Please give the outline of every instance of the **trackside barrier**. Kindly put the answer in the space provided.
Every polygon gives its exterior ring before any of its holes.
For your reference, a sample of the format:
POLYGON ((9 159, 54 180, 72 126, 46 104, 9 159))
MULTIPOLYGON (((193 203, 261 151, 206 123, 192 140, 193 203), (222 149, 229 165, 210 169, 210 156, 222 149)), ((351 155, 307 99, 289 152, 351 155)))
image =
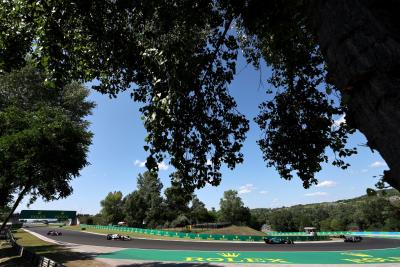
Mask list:
POLYGON ((111 226, 91 225, 81 224, 81 228, 85 228, 89 229, 90 228, 94 229, 109 230, 120 231, 130 233, 139 233, 152 235, 159 236, 163 236, 181 238, 191 239, 206 240, 218 240, 241 241, 263 241, 264 236, 253 236, 233 235, 211 234, 201 234, 187 233, 167 231, 151 229, 134 228, 130 227, 111 226))
POLYGON ((65 266, 50 259, 39 255, 28 250, 21 246, 15 241, 14 237, 10 231, 9 230, 7 234, 10 241, 10 242, 19 255, 23 258, 28 262, 30 263, 30 266, 41 267, 65 267, 65 266))
POLYGON ((315 236, 295 235, 291 235, 279 236, 275 235, 273 236, 265 236, 268 238, 281 237, 279 238, 287 239, 293 241, 319 241, 328 240, 331 238, 328 236, 315 236))
MULTIPOLYGON (((328 236, 349 235, 362 235, 369 236, 367 235, 386 236, 399 236, 400 238, 400 232, 377 232, 365 231, 361 232, 347 231, 332 231, 328 232, 317 232, 317 236, 328 236)), ((304 232, 267 232, 266 234, 269 236, 308 236, 308 234, 304 232)))
MULTIPOLYGON (((266 234, 270 236, 310 236, 308 233, 304 232, 267 232, 266 234)), ((354 234, 354 232, 346 231, 337 231, 333 232, 317 232, 317 235, 320 236, 328 236, 345 235, 349 235, 354 234)))
POLYGON ((395 236, 400 237, 400 232, 377 232, 373 231, 375 232, 353 232, 353 235, 358 235, 375 236, 395 236))

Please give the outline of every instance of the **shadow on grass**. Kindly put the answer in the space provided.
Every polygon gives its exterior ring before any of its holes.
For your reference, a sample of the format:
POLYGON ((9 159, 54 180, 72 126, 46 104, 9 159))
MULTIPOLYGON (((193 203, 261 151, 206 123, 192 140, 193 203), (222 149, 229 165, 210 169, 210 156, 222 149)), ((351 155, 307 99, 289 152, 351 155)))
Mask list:
POLYGON ((77 252, 71 251, 70 249, 55 245, 49 245, 47 246, 39 246, 35 247, 35 246, 26 247, 27 250, 34 252, 41 256, 48 258, 64 265, 73 266, 91 266, 91 264, 86 264, 87 261, 94 260, 100 253, 77 252))
POLYGON ((2 241, 0 248, 0 266, 3 267, 13 267, 17 266, 22 267, 26 267, 31 266, 21 258, 19 256, 16 251, 9 243, 3 242, 2 241))
MULTIPOLYGON (((26 246, 25 250, 35 253, 39 255, 50 259, 67 266, 73 267, 84 266, 88 267, 95 266, 107 266, 101 262, 95 261, 95 257, 99 255, 98 253, 75 252, 57 245, 48 245, 46 246, 26 246)), ((21 267, 27 267, 32 265, 26 260, 22 258, 17 255, 16 251, 13 247, 10 246, 6 247, 2 247, 0 250, 0 267, 14 267, 16 266, 21 267)))
POLYGON ((22 267, 31 267, 31 264, 27 262, 20 257, 14 257, 16 258, 11 258, 7 259, 4 261, 0 261, 0 266, 3 267, 17 267, 15 266, 22 267))
POLYGON ((140 263, 121 265, 117 265, 117 267, 163 267, 221 267, 221 265, 216 265, 208 263, 175 263, 157 262, 151 262, 147 263, 140 263))

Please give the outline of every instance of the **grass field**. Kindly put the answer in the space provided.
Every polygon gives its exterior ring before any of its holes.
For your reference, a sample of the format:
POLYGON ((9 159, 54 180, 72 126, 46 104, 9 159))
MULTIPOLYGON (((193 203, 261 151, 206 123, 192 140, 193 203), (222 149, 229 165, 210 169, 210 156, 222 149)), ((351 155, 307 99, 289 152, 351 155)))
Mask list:
MULTIPOLYGON (((95 260, 94 259, 95 255, 90 255, 90 254, 74 252, 61 246, 46 242, 18 228, 13 234, 17 243, 26 249, 61 263, 68 267, 77 267, 81 266, 90 267, 103 267, 107 265, 95 260)), ((13 266, 23 267, 28 266, 33 266, 29 263, 27 263, 17 255, 15 251, 10 245, 3 242, 0 251, 0 266, 10 267, 13 266)))

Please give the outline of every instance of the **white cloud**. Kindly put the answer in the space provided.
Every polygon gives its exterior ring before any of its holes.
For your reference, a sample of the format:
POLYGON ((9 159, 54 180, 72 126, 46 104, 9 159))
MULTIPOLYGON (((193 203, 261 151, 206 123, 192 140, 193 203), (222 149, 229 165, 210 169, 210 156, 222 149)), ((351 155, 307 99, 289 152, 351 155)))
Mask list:
POLYGON ((269 192, 265 190, 261 190, 260 192, 259 190, 259 193, 264 195, 268 193, 269 192))
POLYGON ((209 158, 206 162, 206 165, 212 165, 212 162, 209 158))
POLYGON ((158 166, 159 170, 168 170, 169 169, 169 165, 167 164, 163 161, 160 163, 158 163, 158 166))
POLYGON ((321 192, 317 191, 319 192, 308 193, 304 195, 307 196, 311 196, 309 197, 320 196, 326 196, 329 194, 325 192, 321 192))
POLYGON ((369 167, 374 168, 386 167, 387 165, 385 162, 381 161, 376 161, 372 163, 369 167))
POLYGON ((253 184, 246 184, 246 185, 239 187, 238 193, 241 194, 246 194, 252 192, 252 190, 256 189, 255 188, 253 184))
POLYGON ((272 201, 273 204, 275 204, 279 202, 279 199, 278 198, 274 198, 272 201))
POLYGON ((345 124, 346 122, 345 115, 342 115, 342 116, 338 118, 338 119, 334 121, 333 125, 338 127, 339 126, 342 124, 345 124))
MULTIPOLYGON (((159 170, 167 170, 169 169, 169 165, 167 164, 163 161, 160 163, 158 163, 158 166, 159 170)), ((140 168, 144 168, 145 166, 146 161, 135 160, 134 165, 140 167, 140 168)))
POLYGON ((140 167, 141 168, 145 167, 145 165, 146 161, 135 160, 134 165, 140 167))
POLYGON ((362 169, 361 172, 364 173, 368 172, 368 169, 362 169))
POLYGON ((317 184, 316 187, 325 188, 329 188, 334 187, 338 184, 336 182, 328 180, 324 180, 326 181, 323 181, 317 184))

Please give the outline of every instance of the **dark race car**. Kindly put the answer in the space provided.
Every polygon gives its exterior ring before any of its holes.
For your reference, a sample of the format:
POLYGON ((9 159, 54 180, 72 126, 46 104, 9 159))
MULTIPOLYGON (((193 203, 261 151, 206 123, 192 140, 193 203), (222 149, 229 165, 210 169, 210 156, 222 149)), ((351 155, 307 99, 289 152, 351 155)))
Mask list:
POLYGON ((127 241, 131 240, 130 236, 126 236, 117 234, 107 234, 107 240, 120 240, 127 241))
POLYGON ((268 244, 294 244, 294 242, 292 240, 275 237, 271 237, 273 238, 264 238, 265 243, 268 244))
POLYGON ((344 242, 360 242, 362 241, 362 237, 360 236, 345 236, 344 238, 344 242))
POLYGON ((51 231, 48 231, 47 235, 54 236, 60 236, 63 234, 61 232, 53 230, 49 230, 51 231))

